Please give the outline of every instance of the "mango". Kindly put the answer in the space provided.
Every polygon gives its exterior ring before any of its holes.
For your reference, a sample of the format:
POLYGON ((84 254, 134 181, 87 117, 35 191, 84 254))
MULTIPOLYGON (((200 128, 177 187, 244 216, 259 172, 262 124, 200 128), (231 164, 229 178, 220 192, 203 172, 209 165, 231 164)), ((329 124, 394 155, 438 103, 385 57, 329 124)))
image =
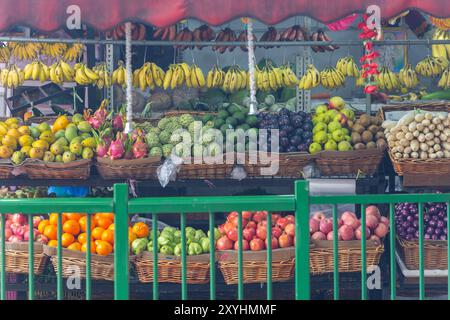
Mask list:
POLYGON ((84 132, 86 133, 83 133, 79 136, 82 138, 84 139, 82 140, 92 137, 90 133, 84 132))
POLYGON ((70 143, 70 152, 78 156, 81 156, 83 149, 83 147, 81 143, 80 142, 70 143))
POLYGON ((77 113, 72 116, 72 124, 73 122, 76 126, 77 125, 81 122, 85 120, 83 116, 83 115, 77 113))
POLYGON ((7 135, 9 135, 15 137, 17 139, 21 136, 20 131, 19 133, 18 129, 12 128, 8 130, 7 135))
POLYGON ((82 153, 82 158, 85 159, 92 159, 94 155, 94 153, 92 149, 88 147, 84 147, 86 148, 83 148, 82 153))
POLYGON ((64 152, 64 153, 62 157, 62 159, 64 163, 68 163, 74 161, 75 161, 76 157, 72 152, 68 151, 64 152))
POLYGON ((18 129, 18 131, 19 131, 21 135, 30 135, 31 133, 31 131, 29 127, 24 125, 22 127, 21 125, 18 129))
POLYGON ((51 131, 51 128, 49 124, 45 122, 40 123, 37 127, 37 129, 38 129, 40 133, 42 133, 46 131, 51 131))
POLYGON ((87 138, 82 141, 82 146, 84 147, 95 148, 96 146, 96 142, 94 138, 92 137, 88 138, 87 138))
POLYGON ((37 127, 35 126, 33 127, 31 127, 30 130, 31 136, 36 139, 38 139, 41 133, 37 127))
POLYGON ((49 143, 53 143, 55 141, 55 137, 53 133, 50 131, 45 131, 40 135, 39 139, 42 140, 47 141, 49 143))
POLYGON ((13 124, 17 124, 19 123, 19 119, 17 118, 7 118, 9 119, 5 120, 5 123, 9 126, 11 126, 13 124))
POLYGON ((62 137, 58 139, 54 142, 54 144, 58 144, 62 146, 68 146, 69 144, 69 143, 65 137, 62 137))
POLYGON ((88 123, 90 122, 84 121, 80 122, 77 126, 78 130, 82 132, 91 132, 92 128, 92 126, 88 123))
POLYGON ((57 131, 55 134, 55 139, 57 140, 61 138, 61 137, 65 137, 65 130, 64 129, 57 131))
POLYGON ((62 115, 58 117, 53 124, 52 131, 54 133, 55 133, 60 130, 64 129, 68 126, 70 122, 66 115, 62 115))
POLYGON ((44 150, 40 148, 33 147, 30 151, 30 158, 33 159, 42 159, 44 155, 44 150))
POLYGON ((39 148, 45 151, 47 151, 49 148, 49 143, 47 141, 43 140, 37 140, 32 143, 32 147, 37 148, 39 148))
POLYGON ((55 155, 63 154, 64 153, 64 149, 62 145, 55 143, 53 144, 52 144, 50 148, 50 152, 55 155))
POLYGON ((27 156, 25 157, 30 157, 30 151, 32 147, 33 146, 24 146, 19 150, 27 156))
POLYGON ((80 136, 75 137, 72 141, 69 142, 72 143, 81 143, 83 140, 84 139, 80 136))
POLYGON ((7 134, 8 128, 4 123, 0 123, 0 135, 4 135, 3 136, 7 134))
POLYGON ((70 142, 75 138, 78 136, 78 130, 76 126, 72 124, 70 124, 66 127, 65 132, 65 138, 70 142))
POLYGON ((22 163, 25 159, 25 154, 19 151, 17 151, 13 153, 11 157, 11 160, 13 164, 18 165, 22 163))
POLYGON ((19 137, 18 141, 20 146, 22 147, 27 146, 31 146, 34 141, 34 139, 29 135, 24 135, 20 137, 19 137))
POLYGON ((17 141, 15 137, 8 135, 7 135, 2 138, 2 144, 5 146, 9 147, 13 150, 15 150, 17 147, 17 141))
POLYGON ((55 158, 55 162, 61 162, 59 163, 63 162, 63 160, 62 155, 56 155, 55 158))
POLYGON ((55 158, 55 155, 49 151, 46 151, 44 154, 43 161, 48 162, 54 162, 55 158))
POLYGON ((5 145, 1 145, 3 146, 0 146, 0 158, 5 159, 6 159, 10 158, 13 153, 13 150, 9 147, 5 145))

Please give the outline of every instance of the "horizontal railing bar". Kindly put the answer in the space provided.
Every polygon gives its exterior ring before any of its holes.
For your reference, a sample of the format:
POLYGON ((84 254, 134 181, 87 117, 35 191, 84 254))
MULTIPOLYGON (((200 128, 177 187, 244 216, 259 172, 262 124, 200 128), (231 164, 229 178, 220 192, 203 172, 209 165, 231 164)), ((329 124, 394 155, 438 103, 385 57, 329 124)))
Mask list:
POLYGON ((293 195, 280 196, 249 196, 205 197, 186 197, 176 198, 172 197, 156 198, 138 198, 129 200, 129 214, 142 213, 150 213, 167 214, 179 212, 184 212, 188 213, 213 211, 216 213, 228 211, 249 210, 261 210, 261 208, 270 211, 295 211, 295 199, 293 195))
MULTIPOLYGON (((108 45, 125 45, 125 40, 88 39, 69 39, 47 38, 13 37, 0 37, 0 42, 24 42, 47 43, 79 43, 91 45, 95 44, 108 45)), ((190 46, 194 45, 205 46, 246 46, 248 42, 242 41, 222 42, 208 41, 172 41, 150 40, 131 41, 133 46, 190 46)), ((363 41, 355 40, 337 40, 333 41, 260 41, 255 42, 255 46, 259 47, 264 46, 313 46, 317 45, 326 46, 334 45, 341 46, 363 46, 363 41)), ((392 40, 374 41, 374 45, 420 45, 443 44, 450 44, 450 40, 433 40, 421 39, 413 40, 392 40)))
POLYGON ((113 209, 113 200, 110 198, 40 198, 38 199, 4 199, 0 200, 0 210, 5 213, 14 212, 20 212, 26 214, 35 214, 53 212, 85 212, 89 213, 102 212, 111 212, 113 209))
POLYGON ((446 202, 450 201, 450 194, 389 194, 385 195, 381 194, 376 194, 372 195, 353 195, 331 196, 310 196, 310 204, 326 204, 330 205, 335 204, 381 204, 388 203, 407 202, 411 203, 426 202, 446 202))

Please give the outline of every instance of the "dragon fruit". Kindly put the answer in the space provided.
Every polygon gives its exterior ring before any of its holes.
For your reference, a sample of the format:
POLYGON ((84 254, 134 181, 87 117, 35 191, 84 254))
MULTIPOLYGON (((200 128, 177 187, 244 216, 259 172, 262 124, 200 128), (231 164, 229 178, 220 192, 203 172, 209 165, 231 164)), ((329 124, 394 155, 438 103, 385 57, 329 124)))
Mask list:
POLYGON ((143 141, 142 137, 138 137, 133 145, 132 150, 134 158, 137 159, 145 158, 146 157, 148 153, 148 149, 147 144, 143 141))
POLYGON ((125 150, 122 133, 119 132, 116 137, 116 140, 112 141, 109 147, 108 152, 108 156, 109 156, 111 160, 121 159, 124 156, 125 150))
POLYGON ((112 121, 113 128, 118 131, 123 131, 124 129, 124 123, 122 115, 120 113, 115 115, 112 121))
POLYGON ((108 115, 108 113, 106 109, 106 107, 109 103, 110 102, 107 99, 103 100, 99 108, 95 111, 93 115, 91 117, 90 110, 86 109, 84 112, 84 116, 85 120, 89 122, 94 129, 98 129, 102 126, 106 119, 108 115))
POLYGON ((108 132, 102 131, 99 136, 95 130, 92 131, 97 146, 96 149, 97 158, 98 157, 102 158, 107 156, 108 155, 108 151, 111 143, 111 139, 106 136, 105 138, 104 134, 108 132))
POLYGON ((132 149, 133 145, 133 141, 132 136, 124 133, 124 139, 123 137, 124 143, 124 148, 125 150, 124 159, 130 160, 133 159, 133 153, 132 149))

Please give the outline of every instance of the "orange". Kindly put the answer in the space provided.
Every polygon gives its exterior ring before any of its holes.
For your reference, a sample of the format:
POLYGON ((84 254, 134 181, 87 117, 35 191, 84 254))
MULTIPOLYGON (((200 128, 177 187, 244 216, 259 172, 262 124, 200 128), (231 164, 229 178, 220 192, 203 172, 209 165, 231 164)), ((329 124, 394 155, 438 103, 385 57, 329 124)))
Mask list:
POLYGON ((107 230, 109 230, 114 231, 115 229, 115 224, 114 223, 110 225, 107 230))
POLYGON ((78 235, 80 232, 80 226, 78 222, 74 220, 67 220, 63 225, 63 231, 67 233, 69 233, 73 235, 78 235))
POLYGON ((113 221, 114 221, 114 214, 112 213, 98 213, 94 216, 99 217, 96 219, 103 218, 109 219, 113 221))
POLYGON ((104 241, 105 241, 111 244, 112 246, 114 243, 114 231, 110 230, 106 230, 102 233, 101 240, 104 241))
MULTIPOLYGON (((56 213, 51 213, 50 216, 49 220, 51 225, 57 225, 58 219, 58 214, 56 213)), ((62 220, 62 224, 64 224, 66 222, 67 218, 63 213, 61 219, 62 220)))
POLYGON ((62 246, 66 248, 70 245, 74 243, 75 241, 75 236, 69 233, 63 233, 62 236, 62 246))
POLYGON ((97 222, 97 226, 100 227, 105 228, 103 229, 108 229, 108 227, 114 222, 111 219, 107 218, 100 217, 96 222, 97 222))
POLYGON ((82 244, 86 243, 87 239, 87 235, 86 233, 82 233, 78 235, 77 241, 82 244))
POLYGON ((128 236, 130 245, 134 240, 138 239, 137 238, 136 234, 134 234, 131 227, 129 229, 128 236))
MULTIPOLYGON (((91 243, 91 253, 96 253, 96 245, 92 240, 91 243)), ((82 252, 86 252, 87 250, 87 243, 85 243, 81 245, 81 250, 82 252)))
POLYGON ((67 247, 67 249, 75 251, 81 251, 81 244, 79 242, 75 242, 73 243, 67 247))
POLYGON ((100 227, 97 227, 92 230, 92 237, 96 240, 100 240, 104 231, 105 231, 105 229, 100 227))
POLYGON ((53 247, 57 247, 58 243, 57 240, 51 240, 48 242, 48 246, 53 247))
POLYGON ((50 221, 47 219, 40 221, 40 223, 38 225, 38 230, 40 234, 43 234, 44 232, 45 227, 50 224, 50 221))
POLYGON ((135 235, 139 238, 144 238, 148 236, 149 234, 149 229, 147 225, 143 222, 138 222, 133 226, 132 230, 135 235))
POLYGON ((102 256, 106 256, 112 253, 113 249, 112 245, 109 243, 105 241, 98 241, 98 243, 96 249, 97 254, 101 255, 102 256))
POLYGON ((44 236, 45 236, 50 240, 57 240, 57 227, 54 225, 46 225, 44 229, 44 236))
MULTIPOLYGON (((78 223, 79 222, 81 229, 82 232, 86 232, 87 228, 87 216, 83 216, 79 219, 78 223)), ((91 216, 91 230, 92 230, 96 227, 96 223, 95 222, 94 217, 91 216)))
POLYGON ((79 221, 82 216, 81 214, 77 213, 65 213, 66 216, 68 220, 72 220, 79 221))

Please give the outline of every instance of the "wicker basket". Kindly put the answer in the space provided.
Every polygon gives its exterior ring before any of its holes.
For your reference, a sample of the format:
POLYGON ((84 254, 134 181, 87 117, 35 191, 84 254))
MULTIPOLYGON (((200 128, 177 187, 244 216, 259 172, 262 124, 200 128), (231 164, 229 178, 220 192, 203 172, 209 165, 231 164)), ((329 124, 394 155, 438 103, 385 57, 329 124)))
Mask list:
MULTIPOLYGON (((186 272, 187 278, 186 282, 189 284, 204 284, 209 283, 210 262, 208 253, 203 255, 193 256, 187 256, 187 267, 186 272)), ((158 282, 173 283, 182 283, 182 266, 180 257, 163 255, 164 254, 158 254, 158 282)), ((136 273, 140 282, 146 283, 153 282, 153 254, 149 252, 144 252, 143 254, 135 258, 134 263, 136 273)))
POLYGON ((14 166, 10 164, 6 163, 4 163, 0 162, 0 179, 8 179, 13 177, 12 172, 14 168, 14 166))
POLYGON ((121 179, 132 179, 147 180, 156 179, 156 171, 158 166, 160 165, 161 159, 160 157, 150 157, 142 159, 122 160, 111 160, 107 158, 97 158, 96 166, 98 171, 104 180, 108 180, 121 179))
POLYGON ((90 174, 90 170, 92 161, 83 159, 67 163, 47 162, 39 160, 27 159, 23 165, 25 169, 26 173, 30 179, 58 179, 85 180, 89 178, 90 174))
MULTIPOLYGON (((395 159, 389 149, 389 156, 393 165, 393 167, 396 173, 401 176, 408 173, 421 174, 442 174, 446 175, 450 174, 450 158, 434 159, 395 159)), ((431 102, 427 103, 413 103, 383 106, 380 111, 383 120, 387 119, 386 112, 406 111, 410 111, 415 109, 419 109, 434 112, 450 112, 450 105, 443 102, 431 102)))
MULTIPOLYGON (((243 254, 243 283, 267 283, 267 251, 251 252, 244 251, 243 254)), ((282 249, 274 249, 272 252, 272 282, 282 282, 291 280, 294 275, 294 271, 295 261, 294 263, 295 252, 293 248, 286 248, 282 249)), ((219 262, 218 264, 224 278, 226 284, 230 285, 238 283, 238 268, 237 251, 222 251, 220 254, 219 262)))
MULTIPOLYGON (((66 249, 62 248, 62 274, 64 278, 73 276, 75 271, 78 272, 81 278, 86 278, 86 253, 66 249)), ((91 278, 97 280, 103 280, 114 281, 114 255, 112 254, 108 256, 100 256, 96 254, 91 254, 91 278)), ((58 272, 58 263, 57 248, 54 247, 44 246, 44 253, 49 256, 55 271, 58 272)))
POLYGON ((221 179, 230 178, 232 171, 234 167, 234 163, 230 164, 226 163, 227 156, 224 153, 222 159, 217 159, 223 161, 217 161, 222 163, 207 164, 203 158, 201 159, 201 163, 196 164, 196 159, 194 158, 190 159, 192 163, 184 163, 180 166, 180 170, 177 174, 177 179, 221 179))
MULTIPOLYGON (((424 240, 424 270, 448 270, 447 257, 447 241, 431 240, 424 240)), ((409 270, 419 270, 419 241, 408 241, 397 237, 397 248, 399 252, 402 259, 409 270)))
MULTIPOLYGON (((297 153, 290 153, 268 154, 267 156, 274 161, 278 162, 278 171, 275 173, 269 175, 272 177, 295 178, 301 178, 303 175, 302 171, 305 166, 312 163, 313 159, 310 154, 303 152, 299 152, 297 153)), ((259 161, 255 164, 250 164, 247 158, 244 167, 248 177, 259 177, 262 175, 262 171, 265 167, 267 169, 274 164, 273 162, 268 164, 263 164, 259 161)))
MULTIPOLYGON (((5 243, 5 269, 7 273, 13 273, 28 274, 29 270, 29 258, 28 243, 5 243)), ((43 273, 47 262, 49 258, 43 253, 43 244, 34 244, 34 256, 33 260, 34 264, 34 274, 38 275, 43 273)))
POLYGON ((384 149, 377 148, 371 149, 345 151, 324 151, 320 152, 315 155, 315 162, 321 173, 328 176, 350 175, 354 175, 359 173, 363 173, 367 175, 371 175, 375 173, 379 165, 383 158, 384 153, 384 149))
MULTIPOLYGON (((321 240, 317 241, 313 241, 314 246, 310 250, 310 269, 312 274, 320 274, 333 272, 334 261, 332 241, 321 240)), ((338 256, 339 272, 356 272, 361 271, 362 257, 360 245, 360 240, 356 241, 344 241, 339 243, 338 256)), ((378 245, 372 241, 366 241, 366 266, 369 267, 378 265, 382 254, 384 251, 384 245, 378 245)))

